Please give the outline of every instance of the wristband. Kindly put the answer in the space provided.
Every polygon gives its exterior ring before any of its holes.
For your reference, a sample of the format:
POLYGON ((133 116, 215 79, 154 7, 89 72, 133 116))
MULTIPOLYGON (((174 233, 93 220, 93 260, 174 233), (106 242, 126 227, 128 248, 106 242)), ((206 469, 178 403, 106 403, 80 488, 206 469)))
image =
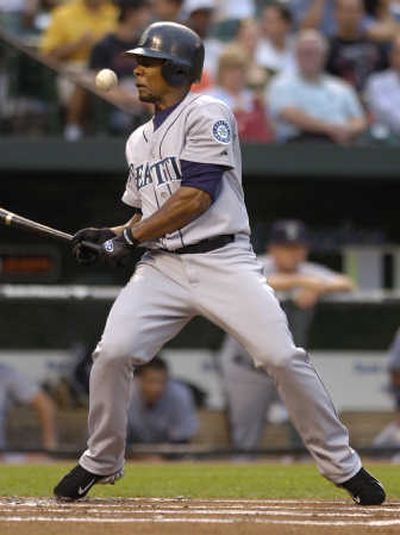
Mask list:
POLYGON ((131 229, 128 227, 129 228, 125 228, 122 235, 127 244, 128 244, 132 247, 136 247, 139 245, 139 241, 137 239, 133 237, 131 229))

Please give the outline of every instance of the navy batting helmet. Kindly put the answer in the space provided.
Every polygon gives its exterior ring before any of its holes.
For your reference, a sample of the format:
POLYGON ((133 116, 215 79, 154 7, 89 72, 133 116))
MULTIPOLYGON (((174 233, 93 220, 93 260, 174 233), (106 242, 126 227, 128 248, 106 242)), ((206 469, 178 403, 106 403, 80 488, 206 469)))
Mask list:
POLYGON ((187 27, 177 23, 169 22, 157 22, 150 25, 140 37, 137 47, 126 52, 130 55, 164 59, 165 61, 162 67, 162 73, 167 83, 173 86, 178 86, 183 85, 188 82, 191 83, 200 80, 204 61, 204 46, 199 36, 193 31, 187 27))

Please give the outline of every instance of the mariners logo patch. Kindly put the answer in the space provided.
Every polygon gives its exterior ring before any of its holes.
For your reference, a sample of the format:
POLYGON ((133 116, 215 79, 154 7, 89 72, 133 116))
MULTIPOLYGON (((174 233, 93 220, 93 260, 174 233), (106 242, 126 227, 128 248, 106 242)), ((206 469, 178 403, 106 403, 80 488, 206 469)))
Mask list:
POLYGON ((213 137, 219 142, 225 144, 230 144, 232 136, 230 126, 228 122, 224 120, 218 120, 213 124, 212 131, 213 137))

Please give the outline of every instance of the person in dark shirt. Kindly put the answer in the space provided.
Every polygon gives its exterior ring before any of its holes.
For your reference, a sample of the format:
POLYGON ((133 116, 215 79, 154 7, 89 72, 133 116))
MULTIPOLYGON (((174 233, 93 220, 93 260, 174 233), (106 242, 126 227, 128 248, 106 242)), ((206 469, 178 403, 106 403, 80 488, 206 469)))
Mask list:
POLYGON ((119 85, 107 94, 113 101, 122 108, 126 109, 127 113, 117 110, 112 113, 110 119, 110 127, 116 133, 123 133, 132 129, 134 125, 135 119, 142 118, 148 108, 138 101, 136 85, 132 73, 134 66, 131 56, 123 55, 126 50, 136 47, 138 39, 143 29, 149 22, 151 18, 151 5, 149 0, 119 0, 118 4, 120 9, 116 31, 108 34, 95 45, 91 53, 89 64, 89 69, 95 74, 100 70, 106 68, 111 69, 118 75, 119 85))
POLYGON ((364 15, 364 9, 362 0, 337 0, 336 8, 337 32, 330 40, 330 50, 328 55, 327 70, 329 73, 340 77, 348 82, 359 92, 363 90, 367 79, 372 72, 379 71, 387 68, 387 55, 384 46, 375 42, 368 38, 362 28, 362 22, 364 15))

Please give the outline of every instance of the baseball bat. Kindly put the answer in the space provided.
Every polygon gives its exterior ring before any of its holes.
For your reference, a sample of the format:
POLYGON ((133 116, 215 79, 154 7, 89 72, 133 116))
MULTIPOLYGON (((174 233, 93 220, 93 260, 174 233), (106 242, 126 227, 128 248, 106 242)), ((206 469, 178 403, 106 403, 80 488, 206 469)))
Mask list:
MULTIPOLYGON (((21 216, 0 207, 0 222, 8 226, 18 229, 31 232, 41 236, 48 236, 66 242, 71 242, 73 237, 71 234, 62 231, 37 222, 21 216)), ((97 244, 85 241, 81 243, 86 247, 96 252, 101 252, 102 248, 97 244)))

